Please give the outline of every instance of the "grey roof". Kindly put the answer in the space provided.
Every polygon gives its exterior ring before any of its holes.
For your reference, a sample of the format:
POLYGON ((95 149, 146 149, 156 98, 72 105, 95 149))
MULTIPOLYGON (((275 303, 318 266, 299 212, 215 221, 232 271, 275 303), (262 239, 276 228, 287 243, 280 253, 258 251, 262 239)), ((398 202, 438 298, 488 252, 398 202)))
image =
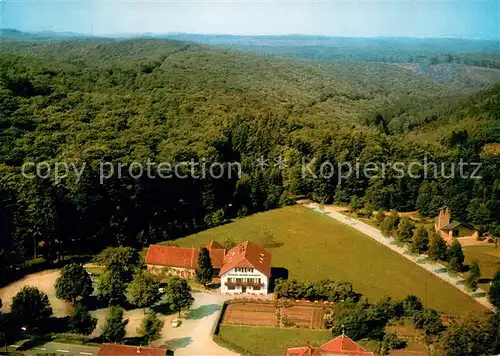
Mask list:
POLYGON ((455 220, 453 221, 447 225, 441 228, 441 230, 452 230, 460 226, 463 226, 475 229, 472 225, 465 223, 460 222, 460 221, 455 220))

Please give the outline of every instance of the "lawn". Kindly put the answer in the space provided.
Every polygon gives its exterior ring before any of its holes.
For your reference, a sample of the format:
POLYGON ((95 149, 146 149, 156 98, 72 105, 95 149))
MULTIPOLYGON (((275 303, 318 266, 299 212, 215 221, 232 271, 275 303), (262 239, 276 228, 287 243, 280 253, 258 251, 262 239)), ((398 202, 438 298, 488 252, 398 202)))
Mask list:
POLYGON ((234 222, 179 239, 174 242, 182 246, 200 246, 212 240, 222 241, 228 236, 237 241, 252 240, 259 242, 271 234, 276 242, 274 247, 268 249, 272 254, 272 267, 287 268, 290 278, 305 280, 315 280, 327 278, 351 282, 356 291, 366 296, 372 301, 387 295, 400 300, 409 294, 418 295, 428 307, 434 308, 441 312, 458 315, 474 312, 483 313, 487 310, 466 295, 445 282, 356 230, 331 218, 301 206, 293 206, 257 214, 234 222))
POLYGON ((473 260, 477 260, 480 267, 481 273, 481 280, 479 284, 479 287, 485 290, 489 290, 489 282, 493 277, 495 273, 500 267, 500 247, 495 249, 495 245, 475 245, 462 247, 465 255, 465 263, 469 265, 473 260))
POLYGON ((257 356, 264 355, 283 355, 287 348, 301 346, 305 346, 308 342, 313 346, 320 346, 333 338, 332 332, 324 330, 288 329, 253 327, 227 326, 223 325, 219 332, 219 337, 226 341, 220 345, 240 351, 246 350, 253 355, 257 356))

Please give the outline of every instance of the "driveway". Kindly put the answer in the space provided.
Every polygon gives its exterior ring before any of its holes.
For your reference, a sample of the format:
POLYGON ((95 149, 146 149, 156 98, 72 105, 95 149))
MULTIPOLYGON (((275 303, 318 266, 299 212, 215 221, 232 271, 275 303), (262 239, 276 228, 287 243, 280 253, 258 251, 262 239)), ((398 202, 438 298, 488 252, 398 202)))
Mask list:
POLYGON ((304 205, 310 209, 326 215, 340 222, 348 225, 368 236, 399 254, 403 257, 407 259, 441 279, 449 283, 462 292, 472 297, 478 302, 490 310, 495 312, 495 308, 488 301, 485 290, 479 289, 473 293, 469 292, 465 287, 464 280, 461 276, 452 276, 448 274, 445 266, 435 262, 421 261, 428 257, 425 255, 413 256, 406 253, 406 248, 397 246, 394 239, 390 238, 384 237, 379 230, 371 226, 353 218, 344 215, 334 209, 320 209, 316 203, 304 205))
POLYGON ((60 270, 47 270, 40 272, 31 274, 26 276, 22 279, 14 282, 0 289, 0 299, 2 299, 3 303, 2 311, 6 312, 10 311, 10 307, 13 297, 25 286, 33 286, 37 288, 41 291, 47 294, 51 305, 53 309, 53 316, 60 317, 71 315, 72 310, 72 306, 68 303, 60 299, 56 298, 56 294, 54 286, 57 279, 60 275, 60 270))
MULTIPOLYGON (((218 291, 205 291, 207 292, 192 293, 195 300, 191 309, 183 314, 182 323, 179 327, 173 328, 169 322, 166 322, 163 331, 163 336, 160 342, 162 345, 175 350, 175 355, 198 356, 203 356, 222 355, 233 356, 240 355, 217 345, 213 340, 211 333, 216 322, 223 302, 229 298, 220 295, 218 291)), ((177 316, 177 314, 169 319, 170 320, 177 316)))

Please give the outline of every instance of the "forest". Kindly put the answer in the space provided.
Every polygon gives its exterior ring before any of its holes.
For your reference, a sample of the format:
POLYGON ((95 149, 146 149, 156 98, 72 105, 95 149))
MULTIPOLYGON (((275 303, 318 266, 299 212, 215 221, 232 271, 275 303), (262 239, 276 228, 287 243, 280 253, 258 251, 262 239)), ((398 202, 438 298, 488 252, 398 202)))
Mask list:
MULTIPOLYGON (((113 39, 83 38, 37 38, 12 32, 0 41, 0 239, 2 283, 8 280, 10 270, 33 256, 54 260, 70 255, 92 253, 108 246, 144 246, 156 241, 168 240, 223 223, 231 219, 294 203, 296 198, 305 197, 318 202, 349 204, 356 208, 414 210, 432 218, 444 204, 450 207, 455 218, 465 220, 492 234, 500 234, 500 159, 495 148, 500 142, 500 87, 492 81, 474 83, 474 75, 446 82, 390 63, 370 57, 348 60, 349 50, 341 60, 321 61, 263 55, 246 50, 161 38, 113 39), (453 177, 398 177, 392 174, 381 177, 356 177, 339 182, 338 172, 327 178, 302 177, 302 161, 318 163, 310 168, 317 173, 321 162, 349 163, 420 162, 425 159, 449 165, 460 160, 481 163, 480 179, 463 179, 457 174, 453 177), (113 176, 100 183, 99 168, 100 163, 145 164, 149 160, 156 162, 240 162, 243 174, 220 178, 177 178, 113 176), (28 179, 22 174, 25 162, 54 164, 64 162, 87 167, 77 179, 74 171, 61 180, 54 177, 28 179), (286 164, 280 167, 272 163, 279 159, 286 164), (265 157, 269 164, 256 164, 265 157)), ((486 46, 472 51, 474 57, 499 59, 486 46)), ((417 59, 421 47, 401 47, 417 59)))

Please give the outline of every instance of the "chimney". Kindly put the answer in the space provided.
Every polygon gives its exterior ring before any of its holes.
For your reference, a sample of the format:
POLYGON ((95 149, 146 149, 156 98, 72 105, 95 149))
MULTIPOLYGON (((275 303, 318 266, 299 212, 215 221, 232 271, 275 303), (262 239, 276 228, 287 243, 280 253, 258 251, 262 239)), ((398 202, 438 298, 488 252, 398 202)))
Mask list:
POLYGON ((438 221, 438 229, 440 229, 449 224, 450 222, 450 213, 448 208, 446 207, 442 209, 441 209, 439 214, 438 221))

